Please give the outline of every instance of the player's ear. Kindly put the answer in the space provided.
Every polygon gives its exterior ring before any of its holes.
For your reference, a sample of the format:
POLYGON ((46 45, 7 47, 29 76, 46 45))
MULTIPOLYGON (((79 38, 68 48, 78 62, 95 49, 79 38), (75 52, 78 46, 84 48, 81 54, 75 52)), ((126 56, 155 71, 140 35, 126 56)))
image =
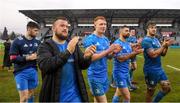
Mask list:
POLYGON ((27 27, 27 31, 30 31, 30 27, 27 27))
POLYGON ((149 31, 149 29, 145 29, 147 30, 148 33, 149 31))
POLYGON ((54 24, 51 28, 53 32, 55 28, 54 26, 54 24))
POLYGON ((122 29, 119 29, 119 35, 122 31, 122 29))
POLYGON ((94 27, 96 27, 96 24, 94 22, 94 27))
POLYGON ((31 29, 32 30, 29 26, 27 29, 27 32, 28 34, 31 33, 31 29))

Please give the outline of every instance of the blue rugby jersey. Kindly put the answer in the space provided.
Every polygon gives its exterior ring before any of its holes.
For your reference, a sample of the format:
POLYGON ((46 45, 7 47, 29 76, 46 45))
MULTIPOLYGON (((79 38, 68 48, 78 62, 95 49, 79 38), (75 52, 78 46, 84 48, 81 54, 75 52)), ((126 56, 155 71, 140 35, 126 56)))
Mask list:
MULTIPOLYGON (((64 64, 61 72, 60 87, 60 94, 59 98, 60 102, 81 102, 81 97, 79 93, 79 89, 78 91, 77 87, 78 89, 77 84, 77 80, 74 65, 74 58, 72 54, 68 59, 66 63, 67 64, 64 64)), ((66 42, 63 44, 57 44, 58 47, 60 52, 64 52, 67 48, 68 43, 66 42)))
POLYGON ((161 46, 161 45, 158 40, 157 38, 153 37, 146 36, 143 40, 141 46, 142 44, 142 48, 144 48, 144 60, 145 58, 144 67, 144 72, 151 71, 156 71, 161 70, 161 56, 157 56, 156 58, 152 58, 148 56, 148 50, 152 49, 155 50, 160 48, 161 46))
POLYGON ((125 39, 128 41, 126 42, 133 43, 137 43, 137 40, 136 36, 129 36, 129 38, 125 39))
POLYGON ((114 62, 113 69, 114 74, 115 73, 119 73, 128 74, 129 72, 129 67, 130 59, 126 60, 127 61, 120 62, 117 58, 118 56, 122 56, 129 55, 131 52, 132 54, 132 49, 129 42, 126 41, 124 42, 119 39, 118 39, 112 44, 117 44, 121 46, 122 48, 122 50, 115 55, 114 61, 113 64, 114 62))
POLYGON ((16 38, 13 42, 10 48, 10 58, 11 60, 14 64, 14 72, 15 76, 19 71, 25 70, 23 69, 27 69, 31 67, 37 68, 36 64, 36 60, 28 61, 25 60, 26 56, 36 52, 38 47, 40 43, 40 41, 35 38, 34 38, 31 40, 26 39, 25 36, 20 36, 16 38))
MULTIPOLYGON (((105 79, 108 77, 107 74, 107 57, 104 57, 100 59, 92 62, 88 69, 88 78, 100 78, 104 80, 105 79)), ((90 47, 88 46, 95 45, 96 47, 96 53, 101 53, 103 51, 107 50, 109 47, 110 43, 109 40, 104 36, 100 37, 96 36, 98 35, 92 34, 88 36, 87 36, 84 41, 83 44, 85 48, 90 47)))

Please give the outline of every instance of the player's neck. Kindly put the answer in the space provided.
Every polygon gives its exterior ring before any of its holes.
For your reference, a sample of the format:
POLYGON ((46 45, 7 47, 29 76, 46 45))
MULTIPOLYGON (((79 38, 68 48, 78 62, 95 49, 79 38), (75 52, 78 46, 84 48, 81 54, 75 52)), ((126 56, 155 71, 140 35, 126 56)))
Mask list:
POLYGON ((31 40, 34 38, 32 37, 27 33, 26 32, 25 37, 26 39, 31 40))
POLYGON ((61 40, 57 37, 55 36, 57 35, 53 35, 52 40, 59 44, 64 44, 66 40, 61 40))
POLYGON ((121 35, 119 39, 124 42, 127 40, 122 36, 121 35))
POLYGON ((96 31, 94 31, 94 34, 98 36, 98 37, 102 37, 103 35, 103 34, 96 31))

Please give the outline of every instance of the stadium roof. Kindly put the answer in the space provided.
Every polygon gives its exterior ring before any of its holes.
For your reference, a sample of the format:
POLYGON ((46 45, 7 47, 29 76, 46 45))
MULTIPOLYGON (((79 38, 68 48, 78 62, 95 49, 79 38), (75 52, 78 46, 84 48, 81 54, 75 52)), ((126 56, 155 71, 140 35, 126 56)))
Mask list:
POLYGON ((55 18, 59 16, 63 16, 67 17, 70 22, 70 23, 85 24, 92 24, 93 22, 93 18, 97 16, 105 16, 109 22, 110 21, 113 24, 137 24, 141 22, 141 21, 144 22, 150 21, 148 20, 154 21, 159 24, 171 24, 177 21, 178 23, 180 20, 180 9, 59 9, 55 10, 19 10, 19 12, 20 12, 26 16, 39 23, 50 24, 52 24, 52 22, 55 18))

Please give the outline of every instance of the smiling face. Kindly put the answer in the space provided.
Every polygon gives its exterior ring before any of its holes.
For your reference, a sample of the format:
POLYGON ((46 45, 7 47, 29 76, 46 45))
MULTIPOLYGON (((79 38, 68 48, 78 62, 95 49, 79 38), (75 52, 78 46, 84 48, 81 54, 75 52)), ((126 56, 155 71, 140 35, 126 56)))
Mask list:
POLYGON ((94 23, 95 31, 96 31, 101 34, 104 34, 106 30, 107 26, 107 22, 104 20, 100 19, 98 20, 94 23))
POLYGON ((104 34, 106 30, 107 26, 107 23, 105 17, 101 16, 97 16, 94 20, 94 25, 95 31, 99 34, 104 34))
POLYGON ((136 33, 135 29, 131 29, 130 32, 130 36, 135 36, 136 34, 136 33))

